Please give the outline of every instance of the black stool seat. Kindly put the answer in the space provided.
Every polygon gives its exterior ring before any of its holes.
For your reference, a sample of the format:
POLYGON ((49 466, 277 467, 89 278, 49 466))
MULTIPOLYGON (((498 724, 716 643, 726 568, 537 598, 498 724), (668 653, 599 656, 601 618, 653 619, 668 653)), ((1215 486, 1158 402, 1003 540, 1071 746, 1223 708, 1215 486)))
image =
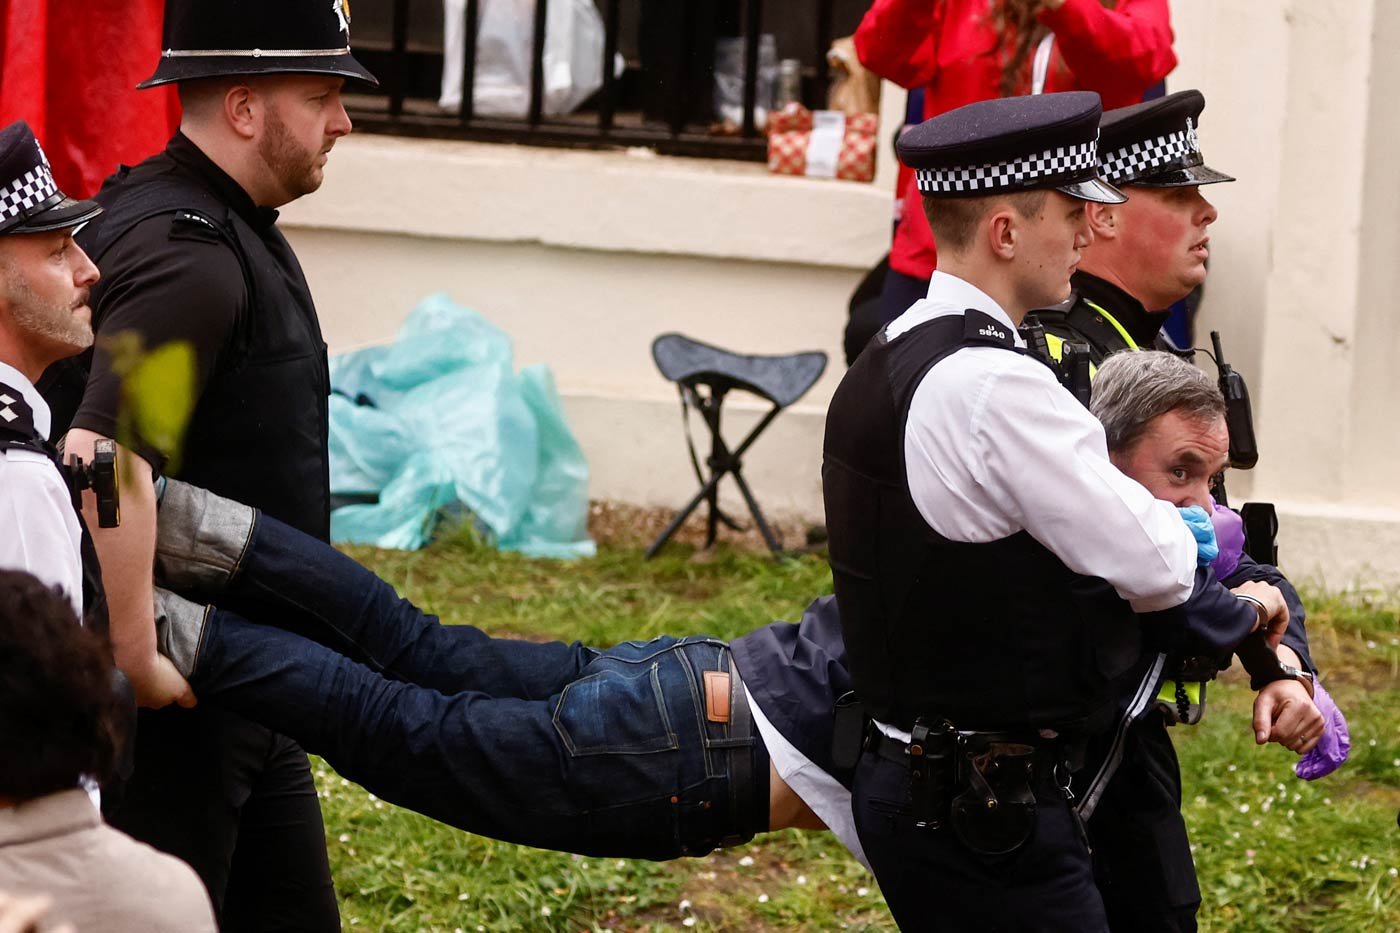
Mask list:
POLYGON ((825 353, 818 351, 769 356, 737 354, 672 332, 657 337, 652 344, 653 357, 661 373, 678 386, 690 455, 701 489, 685 508, 679 512, 645 554, 651 558, 701 502, 709 502, 706 547, 714 543, 719 521, 738 531, 742 528, 718 507, 718 483, 726 475, 732 475, 766 543, 777 554, 782 547, 768 525, 742 473, 741 458, 761 432, 772 422, 779 412, 803 396, 821 376, 828 360, 825 353), (731 450, 721 434, 721 409, 726 394, 733 389, 745 390, 767 400, 773 406, 735 449, 731 450), (711 434, 711 454, 706 460, 709 476, 704 475, 690 434, 688 412, 691 405, 699 411, 711 434))
POLYGON ((781 408, 789 406, 807 392, 823 373, 827 362, 827 354, 817 351, 768 356, 736 354, 675 333, 667 333, 656 338, 652 346, 653 357, 661 373, 669 380, 679 383, 712 383, 725 379, 731 388, 740 388, 761 396, 781 408))

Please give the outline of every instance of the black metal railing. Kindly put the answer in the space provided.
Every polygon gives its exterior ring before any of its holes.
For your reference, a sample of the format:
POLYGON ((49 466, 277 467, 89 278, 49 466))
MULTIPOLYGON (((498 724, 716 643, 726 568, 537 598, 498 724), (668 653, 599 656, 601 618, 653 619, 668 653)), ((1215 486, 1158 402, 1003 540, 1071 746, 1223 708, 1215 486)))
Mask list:
MULTIPOLYGON (((715 15, 716 0, 664 0, 649 8, 646 15, 664 18, 670 40, 665 61, 629 59, 621 76, 613 65, 622 46, 622 0, 596 0, 605 30, 601 87, 573 113, 553 118, 544 114, 544 49, 549 0, 535 0, 528 107, 522 119, 475 114, 474 109, 478 24, 483 0, 466 0, 461 103, 455 112, 437 107, 433 76, 442 74, 443 54, 424 43, 413 49, 410 0, 392 0, 392 18, 380 40, 356 41, 356 55, 382 79, 378 92, 349 88, 348 107, 358 130, 403 135, 593 148, 648 146, 662 153, 762 161, 767 149, 759 119, 760 36, 764 25, 764 0, 724 0, 738 16, 743 45, 742 122, 723 131, 713 119, 704 119, 713 98, 714 25, 700 18, 715 15), (645 105, 641 99, 647 92, 661 107, 645 105)), ((826 100, 829 77, 826 53, 832 39, 834 0, 788 0, 787 7, 802 6, 816 31, 809 55, 802 57, 802 98, 809 106, 826 100)))

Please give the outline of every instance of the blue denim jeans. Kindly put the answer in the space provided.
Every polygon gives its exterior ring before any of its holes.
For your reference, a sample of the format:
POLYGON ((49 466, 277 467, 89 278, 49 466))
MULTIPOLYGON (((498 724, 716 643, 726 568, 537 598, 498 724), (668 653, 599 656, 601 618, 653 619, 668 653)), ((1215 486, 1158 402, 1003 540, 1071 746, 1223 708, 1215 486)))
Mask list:
POLYGON ((722 842, 747 838, 767 822, 767 754, 753 733, 707 717, 703 672, 731 670, 728 647, 714 638, 663 638, 598 650, 581 645, 494 639, 469 626, 443 626, 351 559, 261 514, 234 583, 210 615, 191 684, 202 701, 223 706, 293 738, 379 797, 465 830, 520 844, 592 855, 660 859, 707 852, 722 842), (730 786, 737 747, 755 779, 730 786))

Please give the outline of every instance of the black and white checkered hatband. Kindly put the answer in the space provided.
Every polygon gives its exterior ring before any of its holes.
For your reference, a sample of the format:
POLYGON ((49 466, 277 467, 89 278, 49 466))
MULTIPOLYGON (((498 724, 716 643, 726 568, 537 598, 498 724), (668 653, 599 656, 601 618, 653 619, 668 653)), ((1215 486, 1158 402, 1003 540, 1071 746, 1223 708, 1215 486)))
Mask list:
POLYGON ((1201 165, 1203 160, 1192 121, 1188 118, 1185 129, 1134 143, 1104 154, 1101 161, 1101 175, 1114 185, 1123 185, 1171 168, 1185 168, 1201 165))
POLYGON ((916 181, 920 193, 945 196, 962 194, 973 196, 1008 189, 1052 187, 1095 178, 1098 160, 1096 140, 1075 145, 1050 149, 1037 154, 998 163, 916 170, 916 181))
POLYGON ((18 219, 28 217, 47 209, 62 201, 63 197, 48 166, 41 162, 0 188, 0 231, 9 226, 18 219))

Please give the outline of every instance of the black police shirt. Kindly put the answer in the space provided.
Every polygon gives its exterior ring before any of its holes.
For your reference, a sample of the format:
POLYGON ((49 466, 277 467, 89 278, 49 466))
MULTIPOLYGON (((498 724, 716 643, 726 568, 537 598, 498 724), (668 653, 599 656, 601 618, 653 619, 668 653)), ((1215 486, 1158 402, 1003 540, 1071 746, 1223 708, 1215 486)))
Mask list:
MULTIPOLYGON (((178 212, 161 214, 141 221, 113 244, 101 258, 102 279, 93 289, 94 322, 100 336, 84 396, 71 424, 108 437, 116 437, 122 378, 113 370, 111 356, 102 349, 101 339, 127 332, 138 334, 147 350, 171 341, 187 341, 196 359, 196 399, 220 363, 222 354, 232 352, 231 336, 249 313, 248 287, 236 253, 220 236, 201 230, 202 222, 178 212)), ((193 174, 258 230, 274 223, 278 212, 257 207, 246 192, 183 135, 177 135, 166 150, 181 168, 193 174)), ((164 468, 165 457, 144 440, 135 449, 157 472, 164 468)))

